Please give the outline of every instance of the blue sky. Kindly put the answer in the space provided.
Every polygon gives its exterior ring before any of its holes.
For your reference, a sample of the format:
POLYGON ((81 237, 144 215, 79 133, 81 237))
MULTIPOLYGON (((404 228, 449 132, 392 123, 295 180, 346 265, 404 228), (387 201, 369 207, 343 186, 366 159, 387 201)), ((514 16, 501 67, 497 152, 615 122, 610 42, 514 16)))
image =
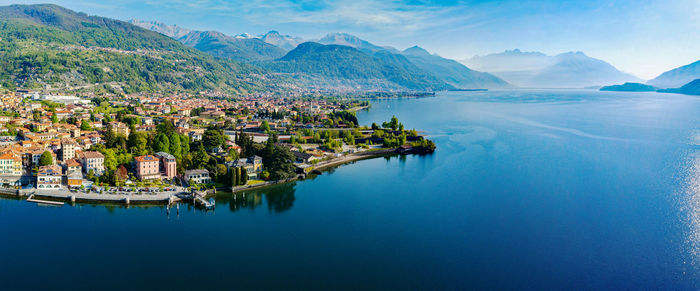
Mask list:
POLYGON ((664 71, 696 61, 700 58, 700 0, 632 1, 601 1, 597 0, 583 1, 462 1, 456 0, 434 1, 412 0, 398 1, 364 0, 313 1, 303 0, 251 0, 247 1, 227 0, 125 0, 95 1, 73 0, 12 1, 0 0, 2 4, 50 2, 90 14, 126 20, 133 18, 159 21, 199 30, 215 30, 230 34, 250 33, 260 34, 270 30, 311 39, 320 37, 329 32, 348 32, 379 45, 388 45, 403 49, 417 44, 442 56, 459 59, 517 48, 526 51, 539 51, 550 54, 572 51, 582 51, 591 56, 605 60, 622 70, 646 79, 652 78, 664 71))

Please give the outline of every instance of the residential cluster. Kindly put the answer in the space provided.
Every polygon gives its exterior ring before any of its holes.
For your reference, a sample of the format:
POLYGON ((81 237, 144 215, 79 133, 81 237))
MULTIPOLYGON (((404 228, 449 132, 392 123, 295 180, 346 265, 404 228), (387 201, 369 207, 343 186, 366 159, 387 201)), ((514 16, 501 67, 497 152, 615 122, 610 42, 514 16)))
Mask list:
POLYGON ((375 147, 396 147, 423 140, 415 131, 408 131, 396 120, 382 126, 359 127, 353 111, 370 106, 368 101, 345 99, 292 97, 288 98, 272 98, 261 96, 239 98, 145 95, 146 94, 90 98, 66 95, 58 95, 28 90, 0 93, 0 187, 34 187, 47 190, 70 188, 89 189, 95 185, 135 185, 170 184, 188 186, 205 184, 242 185, 248 181, 286 178, 291 174, 309 172, 315 163, 375 147))

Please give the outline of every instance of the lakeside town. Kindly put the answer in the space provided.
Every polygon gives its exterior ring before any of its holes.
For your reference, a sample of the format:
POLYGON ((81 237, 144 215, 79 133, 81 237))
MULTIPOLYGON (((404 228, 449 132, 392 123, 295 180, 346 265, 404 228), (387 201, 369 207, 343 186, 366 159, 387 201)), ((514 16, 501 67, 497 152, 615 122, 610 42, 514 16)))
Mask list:
POLYGON ((22 193, 41 197, 105 201, 121 200, 129 196, 134 201, 171 201, 176 194, 214 189, 234 191, 302 178, 322 168, 364 158, 395 153, 427 153, 434 151, 435 145, 415 130, 407 130, 396 116, 380 125, 360 126, 354 112, 371 107, 366 99, 331 97, 294 97, 284 98, 264 96, 233 98, 175 95, 169 96, 137 94, 102 97, 64 95, 26 90, 2 92, 0 100, 0 189, 5 193, 22 193))

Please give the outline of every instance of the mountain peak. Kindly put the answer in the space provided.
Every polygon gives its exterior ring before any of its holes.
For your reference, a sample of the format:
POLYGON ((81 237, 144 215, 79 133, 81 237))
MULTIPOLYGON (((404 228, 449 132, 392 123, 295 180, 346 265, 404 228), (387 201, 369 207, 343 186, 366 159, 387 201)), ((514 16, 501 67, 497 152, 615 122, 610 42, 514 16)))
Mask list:
POLYGON ((403 51, 404 55, 405 54, 420 56, 430 56, 431 54, 426 50, 416 45, 417 46, 410 47, 403 51))

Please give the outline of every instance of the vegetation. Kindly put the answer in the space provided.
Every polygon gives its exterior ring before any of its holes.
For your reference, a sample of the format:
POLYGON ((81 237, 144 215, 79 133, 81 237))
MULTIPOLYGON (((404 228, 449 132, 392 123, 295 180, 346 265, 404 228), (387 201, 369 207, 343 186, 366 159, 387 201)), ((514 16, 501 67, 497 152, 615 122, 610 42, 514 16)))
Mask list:
POLYGON ((50 151, 44 151, 40 157, 39 161, 39 165, 42 166, 54 165, 53 164, 53 157, 50 151))
POLYGON ((206 54, 185 46, 163 35, 137 27, 121 21, 78 13, 55 5, 12 5, 0 8, 0 85, 12 88, 17 86, 37 88, 46 83, 58 88, 64 85, 75 86, 87 86, 80 90, 119 92, 152 92, 164 90, 181 91, 194 91, 222 89, 231 92, 248 92, 265 88, 265 80, 254 77, 265 73, 261 69, 227 60, 217 60, 206 54))
MULTIPOLYGON (((312 42, 307 42, 301 44, 282 58, 272 61, 256 63, 273 71, 285 73, 301 74, 328 80, 349 81, 358 81, 368 87, 402 88, 412 90, 438 90, 450 88, 449 86, 433 76, 423 72, 408 61, 405 57, 398 55, 387 56, 383 55, 370 56, 352 47, 337 45, 324 45, 312 42)), ((316 82, 321 81, 314 78, 316 82)))

